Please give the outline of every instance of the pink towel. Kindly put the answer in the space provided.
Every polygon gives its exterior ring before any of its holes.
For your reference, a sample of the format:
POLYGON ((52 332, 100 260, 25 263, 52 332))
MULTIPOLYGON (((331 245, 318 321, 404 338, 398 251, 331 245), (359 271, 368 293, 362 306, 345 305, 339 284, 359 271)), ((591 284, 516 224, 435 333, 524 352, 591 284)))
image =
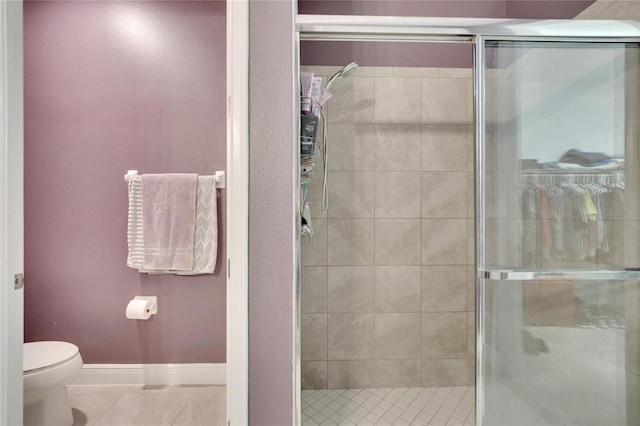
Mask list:
POLYGON ((166 271, 184 271, 193 269, 193 262, 197 174, 142 174, 141 181, 143 228, 143 269, 147 271, 159 270, 166 271))

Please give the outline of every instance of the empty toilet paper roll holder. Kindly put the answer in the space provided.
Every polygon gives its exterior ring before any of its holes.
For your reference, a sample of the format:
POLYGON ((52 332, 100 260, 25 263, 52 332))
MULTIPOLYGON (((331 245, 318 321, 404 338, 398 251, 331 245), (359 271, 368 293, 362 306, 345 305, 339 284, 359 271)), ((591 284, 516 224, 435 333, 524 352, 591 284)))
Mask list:
POLYGON ((147 313, 154 314, 158 313, 158 309, 157 296, 135 296, 133 300, 140 300, 149 301, 151 302, 151 306, 147 309, 147 313))

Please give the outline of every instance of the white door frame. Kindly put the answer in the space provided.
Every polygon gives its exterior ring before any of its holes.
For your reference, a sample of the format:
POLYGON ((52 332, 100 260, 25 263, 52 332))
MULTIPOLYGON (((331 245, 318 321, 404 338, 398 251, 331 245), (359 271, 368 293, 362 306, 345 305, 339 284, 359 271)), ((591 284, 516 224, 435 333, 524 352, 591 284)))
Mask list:
POLYGON ((227 417, 229 426, 243 426, 248 424, 248 220, 248 160, 249 156, 248 143, 249 138, 248 125, 248 66, 249 4, 248 0, 227 1, 227 173, 228 178, 227 185, 227 309, 227 417))
POLYGON ((23 291, 21 287, 14 289, 14 275, 23 272, 24 246, 23 225, 23 71, 22 1, 0 1, 0 232, 3 236, 0 240, 0 318, 0 425, 22 425, 23 395, 22 355, 23 345, 23 291))

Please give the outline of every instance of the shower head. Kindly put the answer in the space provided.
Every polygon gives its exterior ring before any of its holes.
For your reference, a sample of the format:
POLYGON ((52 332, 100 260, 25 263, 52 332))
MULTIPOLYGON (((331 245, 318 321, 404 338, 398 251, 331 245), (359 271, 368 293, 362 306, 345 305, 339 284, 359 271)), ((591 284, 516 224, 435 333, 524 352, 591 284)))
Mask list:
POLYGON ((343 67, 330 78, 326 86, 327 91, 337 79, 345 77, 359 66, 356 62, 351 62, 343 67))

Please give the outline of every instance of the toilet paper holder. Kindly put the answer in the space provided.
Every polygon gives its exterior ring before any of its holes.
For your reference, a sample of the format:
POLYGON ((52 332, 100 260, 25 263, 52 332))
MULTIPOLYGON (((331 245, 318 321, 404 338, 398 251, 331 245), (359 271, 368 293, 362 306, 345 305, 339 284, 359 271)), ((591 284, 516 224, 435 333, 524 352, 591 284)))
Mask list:
POLYGON ((157 296, 136 296, 135 295, 134 300, 140 300, 151 301, 151 304, 149 312, 152 315, 157 313, 158 309, 157 296))

